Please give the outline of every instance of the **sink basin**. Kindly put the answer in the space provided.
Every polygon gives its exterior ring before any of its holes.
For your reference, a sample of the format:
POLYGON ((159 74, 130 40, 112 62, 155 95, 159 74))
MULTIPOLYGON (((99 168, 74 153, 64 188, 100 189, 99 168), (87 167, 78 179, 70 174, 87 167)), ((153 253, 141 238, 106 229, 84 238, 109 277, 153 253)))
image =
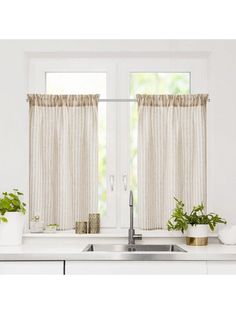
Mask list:
POLYGON ((144 245, 138 245, 108 244, 88 244, 83 251, 90 252, 186 252, 185 250, 180 247, 176 245, 149 245, 142 244, 144 245))

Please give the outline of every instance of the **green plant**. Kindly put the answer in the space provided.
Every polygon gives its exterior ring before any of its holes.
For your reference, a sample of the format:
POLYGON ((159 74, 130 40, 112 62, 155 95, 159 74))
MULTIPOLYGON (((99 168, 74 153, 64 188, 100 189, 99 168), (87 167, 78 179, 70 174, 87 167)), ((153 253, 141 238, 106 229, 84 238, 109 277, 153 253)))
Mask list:
POLYGON ((192 225, 192 226, 201 224, 205 224, 209 225, 210 229, 213 231, 218 223, 222 223, 226 224, 226 220, 225 220, 218 215, 213 213, 205 214, 204 213, 204 206, 205 205, 201 204, 197 206, 194 206, 190 214, 187 213, 184 209, 184 203, 176 198, 174 198, 176 202, 176 206, 172 213, 171 217, 168 221, 167 225, 168 231, 174 230, 177 231, 181 231, 182 233, 188 229, 188 225, 192 225))
POLYGON ((8 221, 6 217, 4 217, 5 213, 8 212, 20 212, 24 214, 25 214, 26 210, 25 206, 27 205, 19 199, 24 194, 21 192, 17 190, 19 189, 13 189, 14 192, 8 193, 9 192, 4 192, 3 191, 2 196, 0 199, 0 222, 6 222, 8 221))

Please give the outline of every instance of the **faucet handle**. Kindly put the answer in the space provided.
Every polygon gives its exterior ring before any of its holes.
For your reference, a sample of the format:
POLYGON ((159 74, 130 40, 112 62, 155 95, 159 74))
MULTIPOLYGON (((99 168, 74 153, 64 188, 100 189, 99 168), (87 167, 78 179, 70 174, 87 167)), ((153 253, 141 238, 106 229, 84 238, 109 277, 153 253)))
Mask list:
POLYGON ((134 234, 133 237, 135 240, 142 240, 142 234, 134 234))

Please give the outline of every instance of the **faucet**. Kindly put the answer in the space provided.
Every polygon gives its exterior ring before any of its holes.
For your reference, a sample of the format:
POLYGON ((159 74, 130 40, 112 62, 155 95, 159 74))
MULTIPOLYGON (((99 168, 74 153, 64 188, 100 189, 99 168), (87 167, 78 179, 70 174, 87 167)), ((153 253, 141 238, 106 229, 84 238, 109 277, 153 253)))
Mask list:
POLYGON ((128 245, 134 245, 136 239, 138 240, 142 240, 142 234, 135 234, 135 230, 133 226, 133 193, 134 192, 130 191, 129 201, 130 213, 130 227, 128 233, 128 245))

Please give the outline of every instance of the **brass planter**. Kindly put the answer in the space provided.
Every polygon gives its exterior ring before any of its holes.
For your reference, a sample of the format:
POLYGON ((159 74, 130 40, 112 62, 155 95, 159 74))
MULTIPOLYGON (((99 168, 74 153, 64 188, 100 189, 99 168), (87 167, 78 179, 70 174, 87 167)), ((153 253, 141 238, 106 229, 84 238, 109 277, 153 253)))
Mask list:
POLYGON ((187 230, 186 237, 186 241, 187 245, 196 246, 204 246, 208 244, 208 225, 204 224, 199 224, 197 225, 189 225, 187 230))
POLYGON ((208 237, 186 237, 186 243, 187 245, 196 246, 204 246, 208 244, 208 237))

